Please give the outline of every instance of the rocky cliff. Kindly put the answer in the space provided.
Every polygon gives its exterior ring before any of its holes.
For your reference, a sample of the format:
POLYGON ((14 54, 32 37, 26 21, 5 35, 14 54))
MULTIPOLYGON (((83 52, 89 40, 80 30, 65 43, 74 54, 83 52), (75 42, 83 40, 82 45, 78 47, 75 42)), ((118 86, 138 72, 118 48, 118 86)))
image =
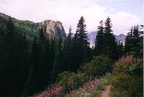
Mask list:
POLYGON ((40 23, 40 25, 47 27, 46 28, 46 33, 52 37, 66 37, 66 34, 61 22, 59 21, 47 20, 45 21, 40 23))

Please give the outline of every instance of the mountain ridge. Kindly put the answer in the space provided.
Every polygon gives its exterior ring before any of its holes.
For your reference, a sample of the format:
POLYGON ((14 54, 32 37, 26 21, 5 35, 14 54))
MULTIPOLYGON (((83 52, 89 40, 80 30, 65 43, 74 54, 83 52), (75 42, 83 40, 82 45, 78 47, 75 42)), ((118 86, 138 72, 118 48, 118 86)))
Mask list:
POLYGON ((44 28, 45 25, 46 28, 46 33, 52 37, 66 37, 66 34, 63 26, 61 22, 59 21, 49 20, 45 20, 41 22, 36 22, 36 23, 32 21, 26 20, 21 20, 14 18, 3 13, 0 13, 0 27, 5 27, 7 22, 8 22, 9 17, 11 17, 12 20, 15 26, 19 32, 25 33, 30 36, 36 34, 40 33, 39 32, 39 29, 42 28, 44 28))
MULTIPOLYGON (((88 40, 91 46, 94 46, 95 45, 96 35, 97 35, 97 31, 93 31, 87 34, 88 38, 88 40)), ((120 41, 124 43, 125 41, 125 39, 126 35, 122 34, 118 34, 120 35, 114 35, 116 39, 117 42, 120 41)))

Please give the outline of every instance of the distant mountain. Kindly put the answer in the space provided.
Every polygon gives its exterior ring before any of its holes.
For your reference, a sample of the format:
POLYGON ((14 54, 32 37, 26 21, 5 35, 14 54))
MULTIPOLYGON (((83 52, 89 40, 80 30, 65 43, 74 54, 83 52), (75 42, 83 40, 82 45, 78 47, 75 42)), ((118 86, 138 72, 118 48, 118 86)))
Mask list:
MULTIPOLYGON (((93 46, 95 43, 95 41, 97 33, 96 31, 91 31, 93 32, 88 33, 88 40, 89 38, 88 42, 89 41, 91 46, 93 46)), ((125 39, 126 35, 122 34, 118 35, 115 35, 116 41, 120 41, 119 40, 122 42, 125 42, 125 39)))
MULTIPOLYGON (((35 23, 31 21, 24 20, 20 20, 13 18, 12 19, 12 20, 18 32, 25 33, 27 33, 25 34, 31 37, 32 36, 33 38, 33 35, 38 35, 39 29, 42 27, 46 27, 46 33, 51 36, 54 37, 65 37, 66 35, 66 34, 61 22, 60 21, 46 20, 41 22, 35 23)), ((8 18, 11 17, 2 13, 0 13, 0 29, 6 26, 7 22, 8 22, 8 18)))
POLYGON ((87 34, 88 36, 88 40, 91 45, 94 45, 95 43, 95 41, 97 33, 96 31, 93 31, 87 34))
POLYGON ((118 35, 115 35, 116 41, 120 41, 119 40, 122 42, 125 42, 126 35, 122 34, 118 35))

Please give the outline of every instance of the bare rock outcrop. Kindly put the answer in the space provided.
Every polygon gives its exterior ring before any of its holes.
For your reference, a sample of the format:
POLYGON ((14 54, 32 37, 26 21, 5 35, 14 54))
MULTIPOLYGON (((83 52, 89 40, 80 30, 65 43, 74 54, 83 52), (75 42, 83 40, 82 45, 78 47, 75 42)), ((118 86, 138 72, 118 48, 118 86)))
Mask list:
POLYGON ((54 37, 66 37, 66 34, 61 22, 59 21, 47 20, 45 21, 40 23, 40 25, 47 27, 46 28, 46 32, 49 36, 54 37))

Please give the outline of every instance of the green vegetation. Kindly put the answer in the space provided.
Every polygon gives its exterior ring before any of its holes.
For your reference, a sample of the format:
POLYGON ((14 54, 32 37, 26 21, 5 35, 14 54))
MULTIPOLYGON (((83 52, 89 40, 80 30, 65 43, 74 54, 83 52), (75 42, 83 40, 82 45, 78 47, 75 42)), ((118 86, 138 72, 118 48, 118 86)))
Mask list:
MULTIPOLYGON (((94 97, 100 97, 102 91, 104 90, 105 86, 109 84, 108 80, 111 75, 110 73, 105 73, 108 71, 102 71, 104 74, 100 76, 100 74, 98 77, 93 75, 88 74, 86 73, 92 70, 90 69, 86 70, 86 72, 85 72, 84 68, 82 71, 80 70, 76 73, 68 71, 64 71, 63 73, 59 74, 56 82, 54 85, 48 87, 48 89, 47 89, 43 92, 34 96, 39 97, 46 97, 44 96, 53 97, 53 96, 60 97, 80 97, 78 96, 82 97, 87 95, 89 97, 89 96, 94 97), (60 91, 56 91, 57 90, 53 87, 57 87, 58 90, 60 89, 60 91)), ((107 62, 111 61, 110 59, 106 57, 107 58, 105 61, 105 57, 104 57, 100 55, 101 56, 96 56, 98 57, 92 60, 93 61, 98 61, 101 57, 103 60, 103 61, 107 62)), ((93 66, 94 63, 90 62, 92 63, 89 63, 90 66, 93 66)), ((100 64, 95 63, 95 66, 100 64)))
MULTIPOLYGON (((25 21, 27 20, 24 21, 15 19, 16 18, 11 18, 11 19, 13 22, 15 26, 16 31, 15 29, 15 31, 18 33, 22 33, 26 35, 28 38, 29 36, 29 39, 33 38, 33 36, 37 35, 39 31, 39 25, 40 24, 29 21, 25 21)), ((3 28, 1 29, 5 28, 5 27, 8 22, 9 18, 10 17, 4 14, 0 13, 0 28, 3 28)))
POLYGON ((143 77, 143 73, 142 75, 143 70, 143 66, 142 59, 138 59, 134 58, 131 56, 127 56, 126 58, 122 57, 118 62, 116 62, 114 70, 113 76, 111 80, 112 89, 111 96, 114 97, 142 97, 143 95, 143 81, 142 83, 143 77))
POLYGON ((113 97, 142 97, 142 75, 143 69, 142 62, 143 64, 142 55, 142 48, 143 42, 139 26, 135 26, 128 34, 126 38, 125 47, 120 41, 116 43, 114 35, 112 33, 112 26, 111 19, 108 17, 105 22, 105 26, 103 26, 102 20, 98 29, 98 33, 95 48, 90 48, 89 45, 86 32, 86 26, 84 17, 82 16, 78 22, 76 33, 72 37, 71 28, 70 26, 68 37, 50 37, 46 32, 46 25, 39 25, 39 24, 27 21, 22 21, 15 19, 3 14, 0 14, 0 79, 0 97, 26 97, 30 96, 37 97, 64 97, 62 96, 71 97, 81 97, 85 96, 90 97, 100 97, 102 92, 105 88, 105 86, 110 85, 111 89, 110 95, 113 97))
POLYGON ((95 57, 94 57, 92 61, 88 64, 84 64, 82 67, 82 72, 86 74, 88 76, 95 77, 98 76, 96 77, 103 76, 108 72, 110 72, 108 73, 112 72, 113 68, 113 61, 106 56, 104 55, 100 55, 95 57))

